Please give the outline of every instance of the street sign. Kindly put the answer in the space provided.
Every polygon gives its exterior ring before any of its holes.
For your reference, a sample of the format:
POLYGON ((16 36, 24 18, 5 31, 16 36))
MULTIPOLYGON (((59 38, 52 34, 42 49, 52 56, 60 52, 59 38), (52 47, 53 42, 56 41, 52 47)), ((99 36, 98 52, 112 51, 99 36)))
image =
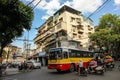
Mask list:
POLYGON ((16 59, 17 58, 16 54, 13 54, 13 59, 16 59))

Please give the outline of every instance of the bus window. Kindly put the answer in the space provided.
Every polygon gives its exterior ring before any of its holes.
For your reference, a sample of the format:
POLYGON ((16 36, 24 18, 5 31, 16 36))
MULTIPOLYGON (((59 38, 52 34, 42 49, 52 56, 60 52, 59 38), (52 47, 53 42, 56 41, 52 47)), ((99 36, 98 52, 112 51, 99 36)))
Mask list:
POLYGON ((68 58, 68 53, 67 52, 63 52, 63 58, 68 58))
POLYGON ((54 51, 49 53, 49 58, 50 60, 55 59, 62 59, 62 56, 61 51, 54 51))
POLYGON ((88 57, 88 55, 85 51, 85 53, 83 53, 83 57, 88 57))
POLYGON ((76 57, 82 57, 82 55, 81 51, 77 51, 76 57))
POLYGON ((91 52, 87 52, 88 55, 86 56, 90 58, 94 56, 93 55, 91 52))
POLYGON ((69 53, 69 57, 76 57, 75 51, 73 50, 72 49, 69 53))

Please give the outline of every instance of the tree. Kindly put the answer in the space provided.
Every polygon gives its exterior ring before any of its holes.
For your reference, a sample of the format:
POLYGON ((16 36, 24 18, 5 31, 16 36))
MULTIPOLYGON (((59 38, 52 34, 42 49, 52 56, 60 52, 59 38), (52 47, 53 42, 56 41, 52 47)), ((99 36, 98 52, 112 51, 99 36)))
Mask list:
POLYGON ((2 57, 4 59, 2 60, 7 59, 7 53, 4 49, 3 52, 2 57))
POLYGON ((0 57, 2 57, 3 48, 10 43, 16 38, 22 36, 22 34, 24 30, 24 29, 29 30, 31 27, 31 23, 33 19, 33 12, 31 7, 24 4, 22 1, 18 0, 0 0, 0 49, 1 47, 0 52, 0 57))
POLYGON ((99 31, 97 31, 89 36, 90 39, 92 44, 95 46, 97 46, 101 51, 103 47, 105 47, 109 50, 108 51, 110 50, 112 46, 111 46, 114 41, 118 39, 118 35, 116 34, 112 34, 113 31, 112 30, 108 28, 103 28, 105 29, 99 29, 99 31))
POLYGON ((117 45, 120 44, 120 17, 116 15, 112 14, 106 14, 102 16, 101 17, 99 21, 99 23, 95 30, 95 33, 94 33, 89 36, 92 43, 92 44, 96 45, 101 49, 103 47, 107 48, 108 52, 115 51, 115 49, 118 50, 120 49, 120 47, 117 45))

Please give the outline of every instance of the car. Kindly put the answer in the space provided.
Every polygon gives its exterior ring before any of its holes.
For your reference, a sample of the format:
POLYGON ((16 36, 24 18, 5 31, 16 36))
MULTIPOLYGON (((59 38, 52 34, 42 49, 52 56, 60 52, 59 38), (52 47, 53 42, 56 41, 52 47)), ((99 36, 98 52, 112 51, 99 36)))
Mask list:
POLYGON ((41 63, 39 62, 33 62, 34 69, 35 68, 39 68, 40 70, 41 66, 41 63))
POLYGON ((34 60, 30 60, 30 61, 33 65, 33 68, 38 69, 42 68, 41 67, 41 63, 34 60))

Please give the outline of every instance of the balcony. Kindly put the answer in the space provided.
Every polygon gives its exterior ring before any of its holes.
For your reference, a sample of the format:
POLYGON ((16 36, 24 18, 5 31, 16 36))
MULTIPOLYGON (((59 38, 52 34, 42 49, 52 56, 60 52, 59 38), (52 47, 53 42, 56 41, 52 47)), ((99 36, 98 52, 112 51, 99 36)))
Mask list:
POLYGON ((80 34, 83 34, 84 30, 80 30, 82 29, 78 30, 79 35, 80 34))
POLYGON ((76 18, 76 22, 80 25, 81 25, 81 19, 80 18, 76 18))
POLYGON ((84 26, 82 25, 77 25, 77 29, 84 29, 84 26))
POLYGON ((55 32, 59 32, 61 30, 67 30, 67 26, 66 28, 67 24, 66 23, 62 21, 62 22, 57 23, 55 26, 55 32))
POLYGON ((88 27, 88 30, 91 31, 94 29, 92 27, 88 27))
POLYGON ((67 37, 65 36, 61 36, 57 39, 60 40, 67 40, 67 37))

